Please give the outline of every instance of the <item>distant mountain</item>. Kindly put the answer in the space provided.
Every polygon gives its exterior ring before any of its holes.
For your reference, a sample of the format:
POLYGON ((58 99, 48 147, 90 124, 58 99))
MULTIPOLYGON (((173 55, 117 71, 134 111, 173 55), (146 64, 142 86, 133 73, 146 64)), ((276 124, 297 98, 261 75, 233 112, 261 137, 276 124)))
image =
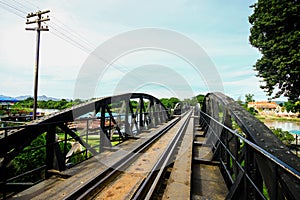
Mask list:
POLYGON ((22 95, 24 96, 20 96, 14 97, 18 100, 24 100, 30 97, 33 97, 29 95, 22 95))
MULTIPOLYGON (((4 95, 0 95, 0 99, 7 99, 7 100, 11 99, 15 99, 21 101, 19 100, 24 100, 30 97, 34 97, 31 95, 25 95, 14 97, 6 96, 4 95)), ((43 96, 38 96, 38 100, 42 101, 46 101, 50 100, 54 101, 58 101, 61 99, 50 97, 45 96, 47 95, 41 95, 43 96)))
POLYGON ((274 101, 275 103, 279 105, 280 104, 284 105, 285 101, 274 101))
POLYGON ((52 97, 48 97, 44 95, 41 96, 38 96, 38 100, 43 101, 49 101, 47 100, 57 101, 62 100, 57 98, 52 97))
POLYGON ((15 98, 13 98, 8 96, 0 95, 0 102, 14 102, 19 101, 15 98))
MULTIPOLYGON (((54 101, 58 101, 61 99, 50 97, 45 96, 47 95, 41 95, 43 96, 38 96, 38 100, 41 101, 46 101, 50 100, 54 101)), ((16 97, 15 98, 19 100, 24 100, 30 97, 34 97, 30 95, 25 95, 16 97)))

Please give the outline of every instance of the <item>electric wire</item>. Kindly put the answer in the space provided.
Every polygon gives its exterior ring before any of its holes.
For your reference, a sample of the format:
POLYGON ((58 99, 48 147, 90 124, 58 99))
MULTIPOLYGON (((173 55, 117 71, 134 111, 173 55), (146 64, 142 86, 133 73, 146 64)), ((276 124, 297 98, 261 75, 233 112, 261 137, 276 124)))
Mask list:
MULTIPOLYGON (((132 70, 116 61, 112 63, 107 60, 94 52, 95 46, 86 39, 80 34, 72 29, 62 22, 53 16, 51 16, 51 20, 48 26, 51 28, 49 32, 59 38, 67 42, 77 48, 88 54, 92 55, 97 58, 101 60, 109 66, 110 66, 117 70, 123 74, 126 74, 132 70)), ((36 9, 41 10, 39 7, 30 2, 26 0, 22 3, 15 0, 11 0, 11 2, 9 3, 1 1, 0 2, 7 7, 0 6, 4 9, 14 14, 15 14, 24 19, 26 19, 21 13, 25 15, 31 12, 30 10, 36 9), (26 1, 27 5, 24 3, 26 1), (21 12, 17 13, 16 11, 21 12)), ((132 77, 136 79, 142 79, 139 77, 135 77, 135 75, 131 74, 132 77)), ((163 93, 157 90, 156 93, 162 94, 163 93)), ((154 86, 149 86, 152 87, 154 90, 154 86)))
POLYGON ((0 1, 0 7, 7 11, 12 13, 22 18, 26 18, 22 15, 25 14, 27 13, 21 10, 17 7, 16 7, 13 5, 11 5, 3 1, 0 1))

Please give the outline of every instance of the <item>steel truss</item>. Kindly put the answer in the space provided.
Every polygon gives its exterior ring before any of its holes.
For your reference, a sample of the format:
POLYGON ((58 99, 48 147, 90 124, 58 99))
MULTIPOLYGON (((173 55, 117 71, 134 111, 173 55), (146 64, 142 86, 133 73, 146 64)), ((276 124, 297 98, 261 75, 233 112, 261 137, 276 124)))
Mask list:
POLYGON ((200 123, 205 131, 206 136, 209 144, 213 145, 214 155, 214 161, 219 162, 229 190, 227 199, 300 199, 300 159, 286 146, 275 136, 271 130, 231 98, 219 93, 210 93, 206 95, 200 116, 200 123))
POLYGON ((32 121, 24 126, 0 128, 0 187, 4 197, 7 192, 17 192, 26 188, 34 184, 33 182, 19 182, 20 178, 29 174, 39 173, 43 173, 42 179, 49 177, 53 170, 61 171, 66 169, 70 165, 69 160, 73 156, 81 154, 86 158, 93 156, 113 147, 112 142, 121 142, 127 139, 137 137, 142 132, 165 122, 170 119, 169 113, 162 103, 156 98, 150 95, 142 93, 130 93, 92 100, 87 102, 48 116, 32 121), (45 150, 46 155, 44 163, 39 167, 11 178, 6 169, 16 156, 25 151, 34 151, 41 148, 45 150), (31 147, 32 142, 41 135, 45 135, 46 144, 36 147, 31 147), (64 132, 64 139, 58 138, 57 132, 64 132), (67 153, 67 146, 71 143, 73 144, 72 148, 67 153), (96 142, 90 143, 90 138, 96 139, 96 142))

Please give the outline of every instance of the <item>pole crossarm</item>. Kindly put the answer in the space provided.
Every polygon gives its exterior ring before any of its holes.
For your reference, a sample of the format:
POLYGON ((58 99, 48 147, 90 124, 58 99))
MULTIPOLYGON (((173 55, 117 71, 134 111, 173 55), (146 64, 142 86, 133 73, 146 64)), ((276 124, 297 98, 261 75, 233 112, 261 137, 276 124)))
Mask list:
POLYGON ((26 17, 26 18, 30 18, 36 16, 45 14, 50 12, 50 10, 46 10, 44 11, 39 11, 35 13, 29 13, 26 17))
POLYGON ((50 18, 45 18, 43 19, 38 19, 31 21, 27 21, 26 24, 40 23, 41 22, 50 21, 50 18))

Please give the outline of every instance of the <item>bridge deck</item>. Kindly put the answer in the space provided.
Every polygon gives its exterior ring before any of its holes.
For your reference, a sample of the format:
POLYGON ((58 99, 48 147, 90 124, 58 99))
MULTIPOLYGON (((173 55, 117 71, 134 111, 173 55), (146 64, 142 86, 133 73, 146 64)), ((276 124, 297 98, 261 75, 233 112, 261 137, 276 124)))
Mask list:
POLYGON ((106 170, 110 166, 111 166, 119 160, 129 154, 131 150, 140 145, 149 139, 153 135, 165 127, 165 123, 152 130, 142 133, 138 136, 139 140, 129 140, 119 145, 118 150, 116 151, 107 151, 92 158, 67 170, 44 181, 14 196, 13 199, 47 199, 51 200, 64 199, 67 195, 80 188, 84 183, 89 181, 93 179, 97 175, 106 170))
POLYGON ((191 119, 188 126, 179 149, 178 154, 174 163, 173 168, 172 170, 162 199, 190 199, 191 184, 190 180, 191 180, 192 171, 191 167, 192 163, 192 150, 193 140, 194 120, 192 117, 191 119))
POLYGON ((204 131, 196 131, 194 142, 193 157, 194 162, 192 169, 193 173, 192 178, 192 194, 191 199, 214 199, 218 200, 225 199, 228 192, 228 190, 223 177, 220 171, 219 166, 212 162, 213 155, 211 147, 207 146, 206 142, 206 138, 204 136, 204 131))
MULTIPOLYGON (((211 149, 205 145, 205 139, 202 134, 204 132, 193 131, 193 119, 191 119, 180 148, 164 193, 162 199, 175 199, 180 197, 180 199, 224 199, 228 191, 218 166, 209 163, 212 158, 212 154, 211 149), (205 164, 200 162, 205 160, 205 164)), ((78 189, 85 183, 91 180, 97 175, 104 171, 123 157, 130 153, 132 149, 149 139, 153 135, 165 127, 165 125, 161 125, 155 129, 139 135, 139 140, 129 140, 119 145, 118 149, 115 151, 107 151, 92 158, 61 173, 58 173, 50 178, 14 196, 13 199, 63 199, 69 194, 78 189)))

